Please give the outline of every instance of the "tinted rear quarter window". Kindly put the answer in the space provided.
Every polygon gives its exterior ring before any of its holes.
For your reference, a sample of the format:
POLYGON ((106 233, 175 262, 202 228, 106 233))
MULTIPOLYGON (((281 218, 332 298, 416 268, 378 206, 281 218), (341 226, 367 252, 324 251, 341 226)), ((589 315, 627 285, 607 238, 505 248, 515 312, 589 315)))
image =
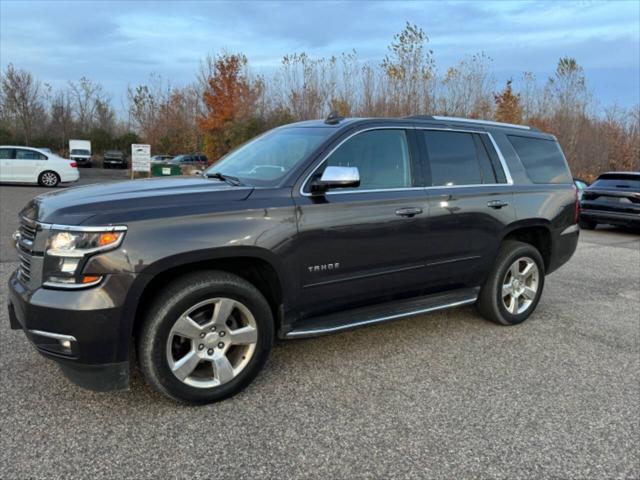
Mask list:
POLYGON ((559 145, 556 141, 539 138, 518 136, 514 135, 506 135, 515 150, 523 165, 529 178, 533 183, 544 184, 549 184, 572 183, 573 180, 559 145))

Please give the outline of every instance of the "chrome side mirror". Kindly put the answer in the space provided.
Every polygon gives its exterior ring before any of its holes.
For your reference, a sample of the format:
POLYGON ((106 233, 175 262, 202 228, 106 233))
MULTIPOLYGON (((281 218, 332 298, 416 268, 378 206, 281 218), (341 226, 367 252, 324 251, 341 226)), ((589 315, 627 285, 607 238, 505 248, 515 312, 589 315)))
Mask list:
POLYGON ((320 179, 314 181, 311 186, 312 192, 319 193, 324 192, 330 189, 339 188, 354 188, 360 186, 360 177, 358 167, 327 166, 324 170, 320 179))

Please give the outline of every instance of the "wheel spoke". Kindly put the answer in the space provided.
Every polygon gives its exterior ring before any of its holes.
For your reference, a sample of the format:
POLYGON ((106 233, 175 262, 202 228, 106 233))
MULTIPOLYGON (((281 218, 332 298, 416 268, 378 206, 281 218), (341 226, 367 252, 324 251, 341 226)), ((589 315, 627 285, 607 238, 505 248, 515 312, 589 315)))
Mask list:
POLYGON ((213 358, 214 374, 221 384, 230 381, 234 376, 233 368, 226 355, 221 353, 213 358))
POLYGON ((518 299, 513 293, 510 297, 510 302, 508 307, 508 311, 513 314, 517 314, 518 304, 518 299))
POLYGON ((231 344, 239 345, 240 344, 251 344, 257 342, 257 331, 255 327, 250 326, 247 326, 234 330, 229 331, 230 340, 231 344))
POLYGON ((534 299, 536 294, 536 290, 530 287, 526 286, 525 285, 522 295, 526 298, 530 300, 532 300, 534 299))
POLYGON ((533 275, 535 265, 534 262, 531 262, 527 261, 527 263, 524 269, 520 274, 520 275, 523 279, 527 279, 532 273, 533 275))
POLYGON ((191 374, 194 370, 200 361, 200 359, 194 350, 192 350, 186 354, 186 355, 176 362, 172 369, 173 373, 181 380, 183 380, 191 374))
POLYGON ((513 291, 512 285, 510 284, 504 284, 502 287, 502 296, 505 297, 508 295, 511 295, 513 291))
POLYGON ((218 301, 215 306, 212 319, 212 323, 216 325, 224 325, 235 307, 236 302, 232 300, 227 298, 223 298, 218 301))
POLYGON ((515 278, 519 276, 520 275, 519 268, 519 261, 515 261, 510 268, 511 276, 513 278, 515 278))
POLYGON ((188 338, 193 339, 197 339, 201 331, 201 327, 193 320, 189 316, 185 315, 178 320, 174 326, 173 330, 175 334, 188 338))

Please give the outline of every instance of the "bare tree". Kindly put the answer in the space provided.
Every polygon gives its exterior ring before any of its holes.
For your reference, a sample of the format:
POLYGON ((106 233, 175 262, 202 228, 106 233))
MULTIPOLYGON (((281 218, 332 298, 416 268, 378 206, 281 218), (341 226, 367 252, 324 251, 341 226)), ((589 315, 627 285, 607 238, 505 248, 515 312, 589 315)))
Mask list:
POLYGON ((91 80, 86 77, 82 77, 78 82, 69 81, 69 89, 75 110, 76 120, 78 128, 83 132, 88 132, 91 128, 95 119, 96 112, 99 105, 108 103, 109 99, 101 85, 91 80))
POLYGON ((38 123, 42 123, 46 115, 43 103, 43 84, 38 80, 33 77, 31 73, 25 70, 18 70, 10 63, 1 80, 2 92, 1 98, 3 111, 14 118, 21 126, 24 141, 28 146, 32 141, 34 132, 34 128, 38 123))

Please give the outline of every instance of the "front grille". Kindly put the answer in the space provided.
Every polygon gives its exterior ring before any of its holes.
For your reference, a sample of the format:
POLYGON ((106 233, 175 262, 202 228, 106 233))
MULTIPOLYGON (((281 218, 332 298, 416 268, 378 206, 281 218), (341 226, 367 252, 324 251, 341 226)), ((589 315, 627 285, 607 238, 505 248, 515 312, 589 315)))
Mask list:
POLYGON ((31 280, 33 249, 37 233, 37 223, 23 217, 21 219, 19 230, 20 236, 17 243, 18 254, 20 261, 18 269, 18 277, 24 284, 29 284, 31 280))

